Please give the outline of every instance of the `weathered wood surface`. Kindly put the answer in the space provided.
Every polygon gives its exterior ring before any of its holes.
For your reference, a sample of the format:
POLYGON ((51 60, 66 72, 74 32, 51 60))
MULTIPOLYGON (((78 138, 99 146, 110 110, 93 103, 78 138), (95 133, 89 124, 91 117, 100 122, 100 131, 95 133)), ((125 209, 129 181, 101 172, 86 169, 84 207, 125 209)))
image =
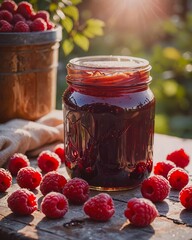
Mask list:
MULTIPOLYGON (((138 188, 128 191, 110 193, 114 200, 116 209, 116 213, 109 222, 103 223, 95 222, 86 217, 82 210, 82 206, 76 206, 70 205, 70 208, 67 214, 60 220, 48 220, 39 210, 27 217, 15 217, 7 207, 7 196, 18 187, 16 183, 4 194, 0 194, 0 240, 13 239, 37 239, 56 240, 65 239, 69 240, 73 239, 86 240, 90 239, 91 240, 98 239, 102 240, 111 239, 117 240, 122 239, 140 239, 138 240, 149 239, 155 240, 158 239, 183 239, 187 240, 192 239, 192 212, 187 212, 178 201, 178 191, 171 191, 169 197, 161 203, 156 204, 159 211, 160 215, 149 227, 141 228, 135 228, 129 224, 122 228, 122 227, 126 220, 123 213, 128 200, 133 197, 141 197, 140 189, 138 188)), ((166 155, 170 152, 182 147, 192 157, 192 140, 185 140, 168 136, 155 134, 154 155, 154 163, 165 159, 166 155)), ((192 164, 187 169, 190 174, 190 180, 191 182, 192 170, 192 164)), ((39 189, 35 193, 39 198, 39 203, 42 198, 39 189)), ((98 193, 93 191, 90 193, 94 195, 98 193)), ((59 170, 64 173, 64 167, 59 170)), ((34 160, 32 164, 36 164, 34 160)))

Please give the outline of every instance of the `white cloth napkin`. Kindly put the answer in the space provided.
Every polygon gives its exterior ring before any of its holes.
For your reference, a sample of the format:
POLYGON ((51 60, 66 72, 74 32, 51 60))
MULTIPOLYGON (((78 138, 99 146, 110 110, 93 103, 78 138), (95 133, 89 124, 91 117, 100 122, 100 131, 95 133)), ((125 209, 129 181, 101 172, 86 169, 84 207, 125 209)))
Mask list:
POLYGON ((7 122, 3 124, 0 124, 0 167, 4 165, 12 155, 16 152, 26 154, 29 156, 37 156, 42 150, 47 149, 51 149, 59 142, 63 142, 64 135, 63 132, 63 122, 62 111, 54 110, 54 111, 34 122, 20 119, 14 119, 7 122))

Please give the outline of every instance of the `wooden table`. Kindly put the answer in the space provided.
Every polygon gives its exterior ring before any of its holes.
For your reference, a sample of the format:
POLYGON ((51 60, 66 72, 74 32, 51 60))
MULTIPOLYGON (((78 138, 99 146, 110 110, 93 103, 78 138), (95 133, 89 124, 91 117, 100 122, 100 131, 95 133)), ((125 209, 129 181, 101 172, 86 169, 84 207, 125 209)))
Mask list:
MULTIPOLYGON (((76 206, 70 205, 70 208, 68 212, 62 219, 56 220, 49 220, 39 211, 34 212, 31 216, 25 217, 15 217, 7 207, 7 196, 13 191, 19 187, 15 184, 4 194, 0 194, 0 240, 13 239, 25 239, 60 240, 67 239, 92 240, 97 239, 104 240, 108 239, 113 240, 126 239, 164 239, 176 239, 180 240, 183 239, 187 240, 192 239, 192 212, 185 211, 178 199, 178 191, 171 191, 169 197, 161 203, 156 204, 160 214, 149 227, 141 228, 136 228, 128 224, 128 225, 123 228, 122 227, 126 220, 123 213, 128 200, 133 197, 141 197, 140 189, 138 188, 128 191, 110 193, 114 200, 116 212, 110 221, 103 223, 95 222, 86 217, 82 210, 82 206, 76 206)), ((166 155, 172 151, 182 148, 192 157, 192 140, 185 140, 168 136, 156 134, 155 136, 154 153, 154 163, 165 159, 166 155)), ((190 174, 190 180, 191 182, 192 168, 192 164, 187 169, 190 174)), ((35 193, 41 201, 42 197, 38 189, 35 193)), ((97 194, 97 192, 92 191, 91 195, 97 194)), ((64 167, 60 169, 61 172, 65 171, 64 167)))

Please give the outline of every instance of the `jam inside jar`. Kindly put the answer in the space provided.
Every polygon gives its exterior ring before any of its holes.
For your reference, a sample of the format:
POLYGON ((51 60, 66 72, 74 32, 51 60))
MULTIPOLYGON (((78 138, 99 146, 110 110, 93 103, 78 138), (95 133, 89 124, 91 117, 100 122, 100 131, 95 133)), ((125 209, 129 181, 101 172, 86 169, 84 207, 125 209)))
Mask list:
POLYGON ((66 167, 71 178, 78 177, 85 179, 89 184, 91 189, 113 191, 130 189, 139 185, 144 179, 148 177, 152 169, 155 104, 155 99, 153 94, 149 87, 151 80, 150 73, 151 67, 147 60, 139 58, 119 56, 95 56, 93 57, 87 57, 75 58, 70 61, 67 66, 68 73, 67 78, 68 87, 65 91, 63 97, 64 125, 64 139, 66 158, 66 167))

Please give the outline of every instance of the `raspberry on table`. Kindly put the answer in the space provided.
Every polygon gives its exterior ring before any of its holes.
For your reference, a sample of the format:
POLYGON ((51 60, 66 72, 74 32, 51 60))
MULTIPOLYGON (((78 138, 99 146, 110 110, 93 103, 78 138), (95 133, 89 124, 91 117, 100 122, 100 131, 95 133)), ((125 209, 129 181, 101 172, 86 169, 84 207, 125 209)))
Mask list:
POLYGON ((62 163, 65 162, 65 155, 64 144, 62 143, 58 144, 57 144, 54 149, 53 151, 60 157, 62 163))
POLYGON ((53 22, 49 21, 47 23, 47 30, 50 30, 54 28, 55 26, 55 24, 53 22))
POLYGON ((162 176, 160 175, 156 175, 149 177, 150 178, 144 180, 141 185, 141 192, 143 197, 148 199, 152 201, 153 202, 160 202, 164 200, 168 195, 170 190, 170 186, 168 180, 162 176))
POLYGON ((36 209, 37 211, 37 199, 34 193, 26 189, 21 189, 17 190, 10 195, 7 200, 8 204, 8 206, 11 210, 14 213, 18 215, 28 215, 32 214, 36 209))
POLYGON ((129 220, 132 225, 139 227, 145 227, 151 224, 158 215, 159 215, 158 210, 157 210, 155 205, 149 200, 142 198, 133 198, 128 201, 126 210, 124 212, 125 217, 129 220))
POLYGON ((55 153, 48 150, 44 150, 46 151, 41 152, 38 157, 37 159, 38 165, 41 170, 46 173, 52 171, 56 170, 60 167, 61 163, 61 161, 58 155, 55 153))
POLYGON ((14 25, 18 22, 21 21, 25 22, 26 21, 24 17, 20 14, 14 14, 13 17, 12 22, 14 25))
POLYGON ((13 12, 14 14, 17 8, 17 5, 14 1, 10 0, 5 0, 1 3, 0 10, 7 10, 13 14, 13 12))
POLYGON ((32 190, 33 190, 39 186, 42 179, 42 176, 40 172, 32 167, 27 167, 23 168, 18 171, 16 179, 18 184, 21 188, 26 188, 32 190))
POLYGON ((180 191, 179 195, 179 199, 182 205, 188 210, 192 211, 192 185, 188 186, 186 186, 180 191))
POLYGON ((4 168, 0 168, 0 192, 4 192, 11 186, 12 182, 12 177, 9 171, 5 170, 4 168))
POLYGON ((166 178, 167 178, 167 175, 170 170, 175 167, 177 166, 171 161, 167 160, 168 161, 163 161, 156 163, 156 165, 154 167, 154 174, 157 175, 161 175, 166 178))
POLYGON ((177 167, 186 168, 184 167, 188 166, 189 162, 190 162, 190 158, 189 155, 187 155, 185 151, 183 151, 185 150, 181 148, 180 150, 177 150, 169 154, 168 154, 166 159, 171 161, 175 163, 177 167))
POLYGON ((30 28, 28 24, 22 21, 18 21, 15 25, 13 31, 16 32, 30 32, 30 28))
POLYGON ((29 3, 25 1, 23 1, 18 4, 17 13, 21 14, 24 18, 25 16, 25 19, 30 19, 33 15, 34 14, 32 5, 29 3))
POLYGON ((105 193, 101 193, 87 200, 84 204, 83 209, 86 215, 87 215, 92 219, 98 221, 106 221, 110 219, 113 215, 115 213, 115 209, 114 205, 113 200, 109 194, 105 193))
POLYGON ((43 195, 45 195, 52 191, 57 192, 63 193, 62 192, 64 187, 67 182, 66 178, 62 175, 55 171, 52 171, 44 175, 42 180, 40 184, 40 190, 43 195))
POLYGON ((169 182, 171 187, 176 190, 180 190, 188 184, 189 180, 189 174, 182 168, 176 167, 172 169, 171 169, 169 173, 168 172, 168 176, 167 178, 169 182))
POLYGON ((68 210, 69 207, 67 198, 62 194, 57 192, 50 192, 44 197, 41 203, 41 210, 48 218, 57 219, 55 218, 60 218, 64 216, 68 210))
POLYGON ((71 203, 76 204, 82 204, 88 200, 89 196, 89 185, 85 180, 78 178, 74 178, 70 180, 69 180, 65 185, 63 189, 63 193, 71 203))
POLYGON ((31 24, 30 27, 32 32, 33 31, 46 31, 47 29, 47 24, 44 19, 40 18, 36 18, 31 24))
POLYGON ((30 164, 29 160, 26 155, 25 155, 21 153, 15 153, 9 160, 8 166, 8 170, 10 171, 13 176, 16 176, 19 170, 22 168, 30 166, 30 164))
POLYGON ((0 32, 12 32, 13 27, 10 23, 5 20, 0 20, 0 32))
POLYGON ((11 22, 13 18, 13 17, 12 13, 7 10, 1 10, 0 13, 0 20, 5 20, 10 23, 11 23, 11 22))

